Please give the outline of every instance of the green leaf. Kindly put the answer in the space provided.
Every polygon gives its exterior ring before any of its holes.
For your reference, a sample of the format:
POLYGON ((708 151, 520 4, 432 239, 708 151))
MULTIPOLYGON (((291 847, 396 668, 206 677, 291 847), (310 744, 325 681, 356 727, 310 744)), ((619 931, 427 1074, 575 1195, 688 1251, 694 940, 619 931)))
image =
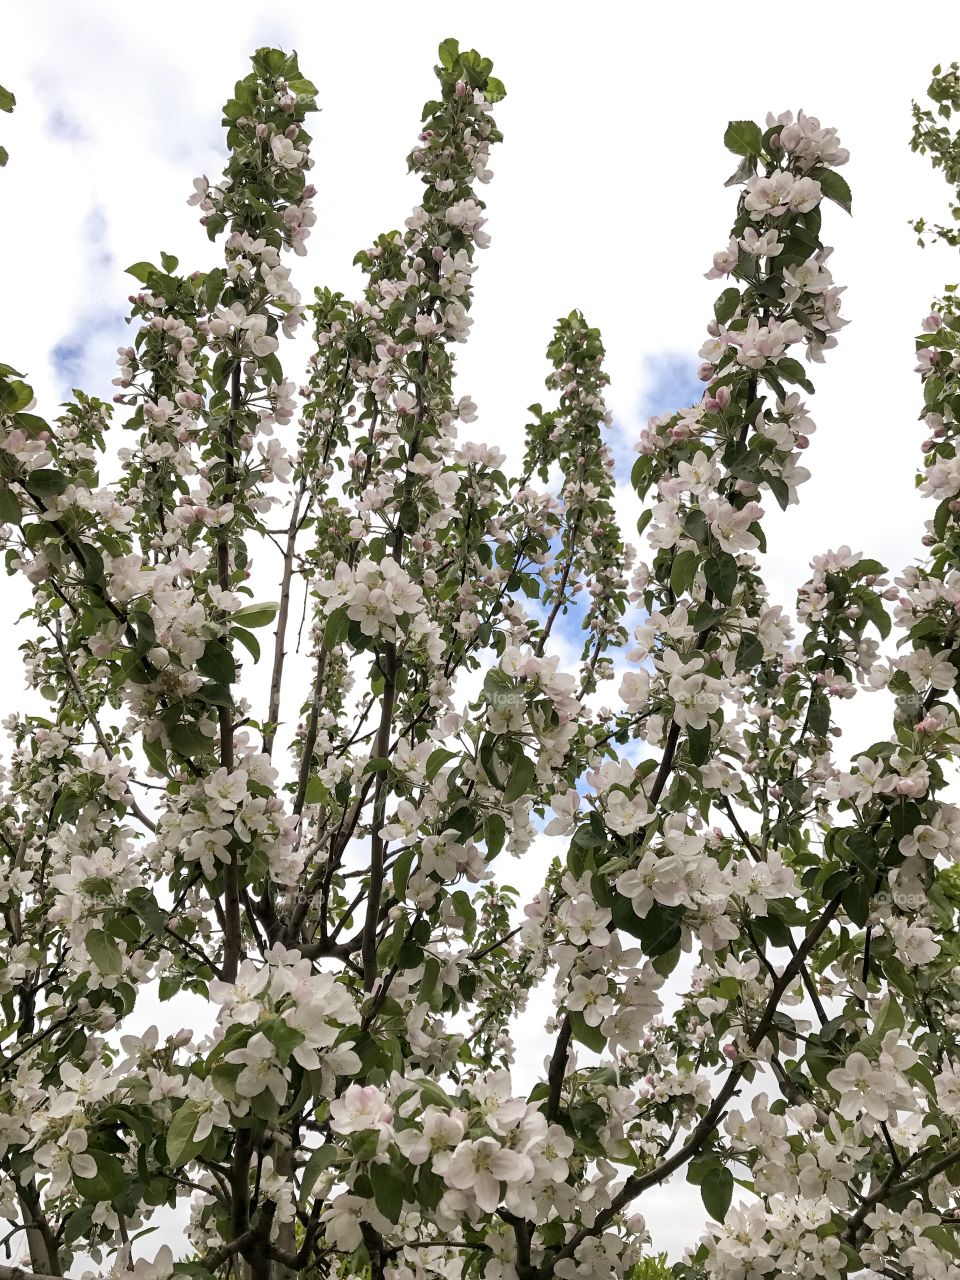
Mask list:
POLYGON ((748 670, 760 664, 763 659, 763 646, 759 638, 749 633, 742 633, 738 647, 735 662, 736 670, 741 671, 748 670))
POLYGON ((821 692, 811 694, 808 716, 808 725, 812 732, 820 737, 826 736, 830 723, 830 707, 828 697, 821 692))
POLYGON ((147 283, 151 275, 157 273, 157 268, 148 262, 142 261, 134 264, 126 269, 126 273, 130 274, 143 283, 147 283))
POLYGON ((886 568, 883 563, 875 559, 865 558, 856 564, 850 571, 851 576, 856 577, 861 577, 870 575, 877 576, 886 573, 886 568))
POLYGON ((315 99, 319 91, 313 83, 307 79, 302 77, 288 79, 287 86, 288 90, 301 99, 315 99))
POLYGON ((105 975, 116 976, 122 972, 123 955, 115 940, 101 930, 95 929, 87 933, 85 937, 85 943, 88 953, 100 972, 105 975))
POLYGON ((720 601, 725 604, 731 604, 738 576, 738 569, 735 557, 728 553, 720 551, 706 561, 704 568, 705 577, 708 585, 720 601))
POLYGON ((606 1039, 599 1027, 591 1026, 584 1021, 583 1014, 579 1011, 567 1013, 570 1020, 573 1038, 597 1053, 602 1053, 606 1045, 606 1039))
POLYGON ((432 782, 442 767, 452 759, 456 758, 457 753, 443 748, 437 748, 429 755, 426 765, 426 776, 428 782, 432 782))
POLYGON ((243 607, 231 615, 231 623, 250 629, 254 629, 265 626, 274 620, 279 610, 279 604, 274 602, 267 602, 243 607))
POLYGON ((756 158, 749 156, 745 156, 740 162, 734 172, 724 183, 724 187, 732 187, 746 182, 756 171, 756 158))
POLYGON ((405 1176, 394 1163, 375 1163, 370 1166, 369 1171, 375 1202, 380 1212, 391 1222, 397 1223, 403 1211, 405 1176))
POLYGON ((676 596, 681 596, 690 588, 694 580, 699 563, 698 553, 692 549, 687 549, 677 553, 673 560, 670 573, 670 586, 676 596))
POLYGON ((752 121, 742 120, 729 122, 724 135, 724 144, 728 149, 736 154, 744 156, 754 156, 759 155, 762 149, 762 134, 758 125, 752 121))
POLYGON ((308 804, 319 804, 328 802, 330 798, 330 794, 329 790, 319 777, 311 776, 308 781, 305 793, 305 802, 308 804))
POLYGON ((933 408, 941 398, 944 390, 944 380, 936 374, 928 374, 923 383, 924 404, 928 408, 933 408))
POLYGON ((285 1066, 294 1048, 303 1043, 305 1038, 303 1033, 290 1025, 281 1017, 273 1017, 259 1024, 258 1029, 275 1047, 280 1060, 285 1066))
POLYGON ((393 865, 392 876, 395 896, 400 902, 404 899, 407 884, 415 853, 414 848, 407 848, 399 855, 393 865))
POLYGON ((215 681, 218 685, 229 686, 236 680, 236 669, 233 656, 220 640, 210 640, 205 647, 204 651, 197 663, 197 668, 205 675, 215 681))
POLYGON ((891 620, 886 610, 882 599, 877 593, 867 590, 861 599, 864 612, 880 633, 881 638, 885 639, 889 636, 892 625, 891 620))
POLYGON ((495 857, 503 847, 506 833, 506 825, 502 816, 496 813, 490 813, 484 821, 484 836, 489 857, 495 857))
POLYGON ((0 380, 0 413, 9 414, 16 414, 25 408, 33 398, 32 388, 21 380, 15 379, 10 381, 0 380))
POLYGON ((492 76, 488 76, 483 92, 488 103, 494 104, 502 100, 506 95, 506 91, 502 82, 497 78, 492 76))
POLYGON ((168 917, 161 909, 153 893, 144 886, 139 886, 127 892, 126 901, 131 908, 149 927, 155 935, 161 936, 164 932, 168 917))
POLYGON ((172 1167, 177 1168, 188 1162, 202 1147, 204 1143, 196 1143, 193 1138, 201 1116, 200 1104, 195 1101, 187 1101, 177 1110, 167 1131, 166 1140, 166 1153, 172 1167))
POLYGON ((844 890, 841 901, 844 909, 852 921, 859 927, 863 928, 869 915, 872 898, 872 890, 868 876, 860 876, 844 890))
POLYGON ((711 726, 709 722, 702 730, 688 727, 687 732, 688 749, 691 761, 695 766, 702 766, 710 756, 711 734, 711 726))
POLYGON ((54 496, 62 494, 66 490, 68 482, 67 477, 58 471, 47 469, 39 469, 28 473, 25 479, 25 484, 29 492, 41 496, 54 496))
POLYGON ((776 362, 776 370, 779 377, 786 381, 798 384, 810 394, 814 394, 814 388, 806 374, 803 366, 795 358, 783 356, 776 362))
POLYGON ((698 543, 702 545, 706 543, 708 536, 708 527, 705 515, 699 508, 694 508, 688 514, 684 522, 684 533, 698 543))
POLYGON ((0 111, 11 112, 16 104, 15 95, 0 84, 0 111))
POLYGON ((0 523, 9 524, 20 524, 22 513, 20 502, 9 487, 4 486, 0 488, 0 523))
POLYGON ((524 754, 520 754, 515 762, 502 797, 504 804, 512 804, 523 796, 530 793, 536 774, 536 767, 533 761, 524 754))
POLYGON ((116 1156, 101 1150, 92 1150, 88 1153, 93 1157, 97 1167, 97 1173, 93 1178, 87 1179, 74 1176, 73 1183, 85 1199, 96 1201, 107 1201, 112 1200, 123 1192, 129 1184, 129 1180, 120 1161, 116 1156))
POLYGON ((183 989, 183 980, 178 976, 168 976, 160 978, 158 986, 158 994, 160 1002, 164 1002, 171 999, 183 989))
POLYGON ((371 1160, 377 1153, 379 1142, 379 1130, 363 1130, 349 1134, 349 1141, 354 1156, 357 1160, 364 1161, 371 1160))
POLYGON ((247 630, 241 627, 233 627, 231 631, 232 637, 238 640, 247 650, 255 662, 259 662, 261 654, 259 642, 253 634, 247 630))
POLYGON ((190 757, 196 754, 203 754, 210 750, 213 740, 205 735, 196 725, 189 722, 178 722, 171 725, 167 731, 172 749, 184 757, 190 757))
POLYGON ((849 186, 844 178, 834 170, 819 167, 809 172, 809 176, 814 177, 820 184, 823 194, 847 212, 852 214, 852 194, 849 186))
POLYGON ((331 652, 341 645, 348 635, 350 621, 348 617, 346 606, 342 606, 331 613, 328 618, 325 626, 323 640, 323 649, 327 652, 331 652))
POLYGON ((306 1203, 320 1175, 324 1170, 333 1166, 338 1162, 340 1154, 337 1148, 331 1144, 325 1144, 317 1149, 312 1153, 305 1166, 301 1178, 300 1202, 301 1206, 306 1203))
POLYGON ((702 1201, 708 1212, 715 1221, 722 1223, 731 1204, 734 1184, 733 1173, 725 1166, 712 1166, 706 1173, 700 1186, 702 1201))
POLYGON ((442 66, 448 71, 452 71, 456 64, 459 57, 459 42, 454 38, 447 38, 439 45, 438 55, 442 66))
POLYGON ((142 739, 143 749, 149 763, 159 774, 163 775, 167 774, 167 762, 166 755, 159 741, 142 739))
POLYGON ((887 994, 875 1019, 875 1032, 881 1038, 891 1030, 901 1030, 905 1025, 905 1014, 892 991, 887 994))
POLYGON ((222 294, 225 280, 225 272, 220 269, 214 269, 207 273, 203 287, 203 295, 204 303, 208 311, 213 311, 216 307, 222 294))
POLYGON ((180 260, 175 256, 161 251, 161 261, 164 271, 169 274, 176 270, 180 260))
POLYGON ((734 286, 723 291, 713 306, 717 323, 724 325, 733 317, 740 303, 741 297, 740 290, 734 286))
POLYGON ((476 912, 470 898, 464 890, 457 890, 451 896, 450 900, 457 915, 463 923, 463 932, 468 941, 472 941, 476 931, 476 912))
POLYGON ((419 509, 417 503, 412 500, 407 500, 401 504, 398 515, 400 527, 407 534, 415 533, 419 527, 420 521, 419 509))
POLYGON ((613 909, 613 920, 616 926, 624 930, 640 940, 644 953, 652 958, 670 953, 680 944, 682 934, 679 925, 680 912, 679 908, 667 908, 654 904, 643 919, 637 917, 629 900, 618 896, 613 909))

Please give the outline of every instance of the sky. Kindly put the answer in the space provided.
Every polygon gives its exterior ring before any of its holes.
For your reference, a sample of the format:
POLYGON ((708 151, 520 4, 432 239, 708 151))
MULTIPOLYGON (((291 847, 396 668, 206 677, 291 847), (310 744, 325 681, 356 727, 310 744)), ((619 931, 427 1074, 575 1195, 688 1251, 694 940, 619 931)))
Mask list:
MULTIPOLYGON (((302 70, 318 87, 322 113, 313 121, 317 221, 306 258, 296 260, 296 283, 306 298, 318 284, 357 292, 353 255, 381 232, 401 226, 419 192, 404 163, 432 86, 437 44, 450 35, 490 57, 509 94, 495 112, 506 141, 493 154, 494 181, 484 190, 493 245, 479 256, 472 338, 458 353, 460 389, 480 405, 472 434, 519 457, 527 405, 544 399, 545 351, 556 318, 577 307, 601 330, 607 350, 614 446, 621 468, 618 507, 627 526, 639 513, 626 483, 640 429, 648 415, 692 402, 698 395, 697 354, 719 285, 703 278, 715 251, 725 246, 737 196, 722 185, 737 163, 721 144, 726 121, 803 108, 837 129, 852 158, 843 173, 853 190, 853 217, 825 205, 824 232, 849 323, 825 366, 813 366, 815 435, 805 461, 813 473, 797 507, 768 513, 766 567, 774 601, 790 607, 813 555, 846 543, 898 570, 917 555, 922 520, 933 513, 913 491, 921 429, 912 340, 942 283, 960 279, 954 251, 918 248, 908 220, 943 216, 947 188, 909 148, 911 98, 924 94, 932 65, 960 56, 960 14, 941 6, 935 22, 918 22, 900 5, 834 4, 828 14, 786 6, 727 13, 695 0, 653 6, 615 2, 457 5, 421 0, 415 10, 375 0, 361 6, 234 0, 227 6, 167 0, 162 6, 37 0, 5 9, 0 81, 19 98, 14 116, 0 115, 0 140, 11 156, 0 176, 0 229, 4 248, 0 290, 0 358, 26 374, 46 415, 75 387, 109 399, 116 347, 131 340, 123 315, 134 283, 124 267, 172 251, 185 269, 213 266, 217 255, 186 201, 194 175, 219 175, 224 157, 219 110, 255 47, 270 43, 298 50, 302 70)), ((677 1256, 702 1213, 696 1193, 681 1181, 647 1196, 641 1205, 657 1245, 677 1256)), ((840 750, 852 753, 884 733, 890 709, 880 698, 849 711, 840 750)), ((17 635, 10 627, 0 639, 3 712, 24 698, 16 657, 17 635)), ((538 1066, 543 1046, 525 1044, 523 1071, 538 1066)))

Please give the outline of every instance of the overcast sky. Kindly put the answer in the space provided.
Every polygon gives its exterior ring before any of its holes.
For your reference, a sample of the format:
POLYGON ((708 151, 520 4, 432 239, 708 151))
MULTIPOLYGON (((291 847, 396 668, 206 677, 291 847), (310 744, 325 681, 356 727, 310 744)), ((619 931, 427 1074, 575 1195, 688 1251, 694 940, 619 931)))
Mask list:
MULTIPOLYGON (((790 606, 812 555, 846 542, 898 569, 915 557, 925 509, 914 492, 920 398, 912 339, 942 282, 960 279, 954 253, 917 247, 908 218, 941 216, 947 188, 909 148, 911 98, 923 94, 932 64, 960 56, 960 19, 943 5, 930 23, 902 5, 724 9, 684 0, 665 5, 450 3, 326 5, 168 0, 163 4, 34 2, 5 9, 0 81, 18 95, 16 114, 0 117, 0 139, 12 157, 1 176, 0 358, 27 374, 47 415, 73 386, 109 399, 115 348, 130 339, 124 320, 128 264, 173 251, 187 270, 212 265, 215 253, 186 202, 194 175, 219 175, 224 158, 219 109, 260 44, 297 48, 303 73, 317 84, 323 113, 313 121, 317 224, 295 281, 306 297, 320 283, 355 293, 359 277, 351 258, 380 232, 400 226, 419 194, 403 159, 414 140, 440 40, 450 35, 492 58, 509 96, 495 111, 506 140, 493 154, 494 181, 485 191, 493 245, 480 256, 472 339, 459 355, 461 389, 478 401, 481 419, 470 431, 517 457, 528 404, 544 398, 545 350, 555 319, 577 306, 601 329, 608 353, 617 452, 625 482, 645 416, 695 399, 697 352, 718 286, 702 278, 714 251, 725 245, 736 199, 722 184, 737 163, 721 144, 726 121, 803 108, 837 129, 852 158, 844 173, 854 192, 854 217, 825 204, 824 239, 837 247, 831 265, 850 322, 825 367, 814 366, 816 434, 806 460, 815 475, 786 516, 770 512, 768 569, 777 602, 790 606)), ((691 1242, 690 1189, 680 1183, 640 1204, 659 1245, 675 1253, 691 1242)), ((883 733, 889 708, 880 699, 849 721, 849 752, 883 733)), ((17 637, 0 642, 7 683, 4 711, 17 705, 23 685, 13 662, 17 637)), ((525 1061, 539 1060, 542 1048, 526 1045, 525 1061)))

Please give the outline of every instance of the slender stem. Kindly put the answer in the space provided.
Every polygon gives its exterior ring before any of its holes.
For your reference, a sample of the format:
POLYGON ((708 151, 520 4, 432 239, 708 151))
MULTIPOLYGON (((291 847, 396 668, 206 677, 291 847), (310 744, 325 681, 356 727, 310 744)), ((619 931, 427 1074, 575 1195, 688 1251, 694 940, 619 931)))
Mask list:
POLYGON ((279 608, 274 643, 274 652, 266 726, 263 735, 263 751, 269 756, 272 752, 279 719, 283 670, 286 655, 285 644, 289 613, 293 567, 297 537, 300 531, 300 505, 304 495, 306 482, 302 479, 294 501, 284 551, 279 608))
MULTIPOLYGON (((221 969, 224 981, 233 983, 236 979, 242 943, 242 923, 240 899, 240 848, 233 848, 224 873, 224 951, 221 969)), ((231 400, 225 435, 225 478, 227 497, 232 497, 236 479, 233 430, 241 402, 241 367, 239 357, 231 372, 231 400)), ((233 708, 222 706, 218 708, 221 765, 229 772, 234 769, 233 708)), ((228 534, 224 531, 219 538, 217 546, 217 562, 218 584, 222 591, 229 590, 230 583, 228 534)))
MULTIPOLYGON (((364 990, 372 992, 376 977, 376 958, 377 934, 384 877, 384 855, 385 845, 382 834, 384 823, 387 794, 386 773, 381 771, 377 776, 372 815, 370 877, 361 949, 364 990)), ((385 647, 384 684, 380 722, 374 751, 379 758, 385 756, 389 750, 396 690, 396 648, 392 643, 385 647)))
POLYGON ((293 807, 294 815, 301 815, 305 804, 306 794, 317 736, 322 700, 327 654, 326 650, 321 650, 318 659, 310 714, 302 751, 298 779, 297 791, 293 807))

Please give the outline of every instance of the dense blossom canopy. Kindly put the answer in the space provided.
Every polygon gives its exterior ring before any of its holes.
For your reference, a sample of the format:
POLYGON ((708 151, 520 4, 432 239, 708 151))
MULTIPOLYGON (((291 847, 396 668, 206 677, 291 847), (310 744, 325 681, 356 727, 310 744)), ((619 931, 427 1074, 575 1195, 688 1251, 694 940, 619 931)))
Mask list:
MULTIPOLYGON (((804 112, 730 123, 734 227, 706 274, 722 284, 701 352, 702 399, 648 422, 633 471, 645 560, 625 544, 616 518, 602 339, 577 310, 559 320, 547 349, 549 406, 532 405, 519 476, 498 449, 469 439, 477 405, 454 389, 455 351, 468 337, 500 98, 490 61, 447 40, 409 164, 423 191, 406 223, 356 255, 366 283, 357 301, 323 289, 305 304, 292 275, 315 223, 308 116, 317 92, 290 55, 264 48, 224 109, 230 160, 221 179, 196 178, 191 198, 223 265, 182 275, 175 257, 133 264, 132 342, 120 350, 115 407, 78 390, 53 423, 40 418, 21 374, 0 365, 0 511, 8 570, 30 582, 32 633, 22 649, 30 684, 48 708, 5 720, 12 744, 0 796, 0 1209, 15 1249, 39 1275, 317 1277, 387 1280, 639 1280, 654 1273, 642 1194, 676 1174, 699 1187, 711 1223, 672 1270, 677 1277, 960 1277, 960 958, 957 932, 960 809, 944 797, 960 735, 956 698, 960 668, 960 305, 948 290, 916 342, 926 428, 920 485, 933 501, 921 558, 896 576, 848 546, 814 555, 793 613, 768 598, 761 575, 765 509, 797 503, 810 433, 808 368, 833 355, 844 320, 821 221, 851 210, 838 134, 804 112), (892 692, 890 738, 835 758, 839 700, 892 692), (531 1032, 531 992, 554 991, 543 1077, 528 1093, 511 1077, 517 1021, 531 1032), (544 831, 567 845, 532 902, 519 903, 509 875, 544 831), (159 1207, 182 1205, 187 1237, 179 1254, 149 1237, 159 1207), (129 1035, 124 1025, 149 993, 170 1004, 168 1029, 129 1035), (280 354, 302 324, 314 337, 302 387, 280 354), (210 1002, 210 1025, 173 1031, 182 992, 210 1002), (582 627, 580 665, 560 667, 559 618, 582 627), (264 564, 279 564, 276 602, 258 599, 264 564)), ((957 178, 951 131, 918 107, 914 142, 957 178)), ((943 121, 960 102, 955 65, 931 87, 943 121)))

